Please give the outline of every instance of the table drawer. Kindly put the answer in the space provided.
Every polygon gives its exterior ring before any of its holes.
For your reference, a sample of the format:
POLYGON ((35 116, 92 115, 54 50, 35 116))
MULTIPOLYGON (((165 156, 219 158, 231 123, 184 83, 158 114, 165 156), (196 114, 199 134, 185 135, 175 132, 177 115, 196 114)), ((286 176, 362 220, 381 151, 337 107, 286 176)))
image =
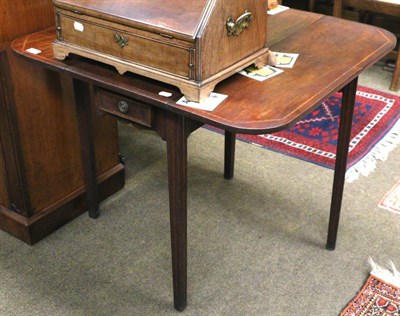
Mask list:
POLYGON ((138 100, 128 98, 124 96, 104 89, 98 88, 96 91, 98 106, 101 110, 112 114, 147 127, 152 127, 152 107, 138 100))

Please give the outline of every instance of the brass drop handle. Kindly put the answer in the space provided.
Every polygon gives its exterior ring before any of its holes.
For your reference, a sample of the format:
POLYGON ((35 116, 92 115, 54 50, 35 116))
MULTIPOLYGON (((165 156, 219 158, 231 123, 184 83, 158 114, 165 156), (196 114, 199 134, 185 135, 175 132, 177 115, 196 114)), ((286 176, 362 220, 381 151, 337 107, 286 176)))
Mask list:
POLYGON ((232 18, 233 17, 229 17, 226 23, 227 30, 228 32, 228 36, 239 36, 244 29, 248 28, 249 24, 252 19, 252 14, 250 11, 246 10, 235 22, 232 18))
POLYGON ((118 108, 121 113, 127 113, 129 109, 129 106, 127 102, 122 100, 118 102, 118 108))
POLYGON ((122 48, 123 48, 128 45, 128 39, 122 35, 121 35, 117 33, 115 33, 114 36, 114 41, 122 48))

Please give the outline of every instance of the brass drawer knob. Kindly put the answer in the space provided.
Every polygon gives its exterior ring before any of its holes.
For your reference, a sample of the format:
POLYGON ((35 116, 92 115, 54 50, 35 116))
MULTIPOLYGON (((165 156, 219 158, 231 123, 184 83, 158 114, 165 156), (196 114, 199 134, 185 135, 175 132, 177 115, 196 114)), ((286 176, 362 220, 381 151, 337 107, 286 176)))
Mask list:
POLYGON ((127 113, 129 109, 129 106, 127 102, 122 100, 118 102, 118 108, 121 113, 127 113))

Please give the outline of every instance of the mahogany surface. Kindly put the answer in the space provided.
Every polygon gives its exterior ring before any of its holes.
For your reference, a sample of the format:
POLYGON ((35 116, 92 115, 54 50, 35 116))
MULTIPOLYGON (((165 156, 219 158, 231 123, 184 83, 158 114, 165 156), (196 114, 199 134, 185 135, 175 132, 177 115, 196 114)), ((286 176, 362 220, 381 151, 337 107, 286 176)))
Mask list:
MULTIPOLYGON (((150 109, 152 120, 146 127, 151 127, 167 142, 168 176, 170 203, 171 244, 174 296, 174 305, 177 310, 184 310, 187 300, 187 136, 205 122, 226 130, 226 161, 225 178, 233 177, 234 136, 237 132, 253 134, 268 133, 283 129, 292 124, 318 106, 320 102, 336 91, 343 90, 342 109, 339 132, 327 245, 331 251, 335 248, 339 221, 354 103, 359 73, 382 57, 395 46, 395 38, 389 32, 373 27, 315 14, 290 10, 269 18, 269 28, 275 32, 271 37, 271 47, 273 51, 294 52, 301 54, 293 69, 288 69, 282 74, 263 82, 259 82, 240 75, 234 75, 218 85, 216 91, 228 94, 228 98, 213 112, 202 111, 177 105, 176 101, 182 96, 176 88, 156 81, 133 75, 120 76, 110 67, 78 57, 60 61, 53 58, 51 43, 54 39, 54 29, 22 37, 12 43, 15 53, 41 66, 72 77, 76 91, 75 106, 83 113, 78 116, 81 126, 90 119, 90 109, 86 106, 90 83, 95 86, 95 91, 107 90, 117 101, 120 95, 133 104, 145 103, 150 109), (25 52, 30 46, 41 50, 42 54, 34 55, 25 52), (172 96, 168 99, 159 95, 160 91, 172 92, 172 96)), ((95 169, 92 159, 83 159, 83 166, 87 174, 88 199, 93 210, 97 209, 95 182, 95 169)), ((124 113, 108 111, 113 116, 138 123, 138 118, 142 118, 141 112, 135 111, 124 113)), ((94 143, 92 133, 85 127, 80 129, 80 136, 83 144, 94 143)), ((83 145, 81 149, 85 157, 93 155, 94 148, 83 145)), ((102 106, 96 96, 96 105, 100 110, 102 106)))
POLYGON ((270 37, 275 41, 280 37, 280 41, 270 46, 273 51, 300 52, 295 68, 286 71, 272 80, 258 82, 240 75, 234 75, 219 84, 215 91, 229 96, 213 113, 177 105, 176 101, 182 96, 175 87, 134 75, 119 75, 114 69, 76 57, 72 57, 64 61, 54 60, 51 44, 55 37, 54 30, 50 29, 45 32, 29 35, 14 42, 13 47, 16 52, 51 69, 66 73, 77 78, 85 78, 90 81, 123 94, 131 95, 154 105, 230 131, 254 134, 273 132, 285 128, 308 113, 328 96, 337 91, 357 76, 360 72, 380 59, 395 45, 395 37, 388 31, 370 26, 312 13, 300 13, 294 9, 280 14, 277 19, 269 18, 270 28, 276 33, 270 37), (31 55, 24 50, 32 46, 43 51, 38 55, 31 55), (173 97, 167 98, 158 95, 159 91, 171 92, 173 97), (294 21, 293 26, 283 25, 281 30, 279 18, 288 23, 294 21), (296 20, 296 16, 305 14, 306 18, 296 20))
MULTIPOLYGON (((52 0, 15 1, 0 0, 0 160, 0 228, 16 236, 29 244, 33 244, 79 214, 85 211, 86 206, 83 174, 79 149, 79 137, 73 99, 72 79, 54 72, 19 58, 12 53, 10 47, 11 41, 19 36, 49 27, 55 24, 52 0)), ((102 188, 102 199, 122 187, 124 182, 124 169, 119 160, 119 153, 116 121, 110 117, 98 116, 95 120, 96 131, 97 169, 102 188)))
POLYGON ((18 1, 0 0, 0 14, 1 20, 0 35, 0 51, 4 51, 15 38, 21 35, 43 29, 50 26, 54 25, 54 18, 51 0, 18 1))

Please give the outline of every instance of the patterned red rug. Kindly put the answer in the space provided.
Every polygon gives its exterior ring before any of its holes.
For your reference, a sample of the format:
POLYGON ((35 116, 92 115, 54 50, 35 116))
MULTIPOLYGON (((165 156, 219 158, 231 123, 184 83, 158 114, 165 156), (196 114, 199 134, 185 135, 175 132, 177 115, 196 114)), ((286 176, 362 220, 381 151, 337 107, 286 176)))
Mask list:
MULTIPOLYGON (((359 86, 357 93, 348 161, 348 169, 345 177, 349 183, 358 178, 359 174, 367 175, 375 169, 377 159, 385 160, 390 152, 400 141, 400 97, 359 86)), ((239 134, 237 138, 244 141, 326 167, 334 169, 341 101, 341 93, 337 93, 324 102, 315 110, 295 125, 283 131, 272 134, 260 135, 245 135, 239 134)))
POLYGON ((381 268, 371 261, 373 269, 370 275, 361 290, 342 312, 339 316, 400 316, 400 274, 395 268, 393 264, 392 265, 393 272, 381 268))
POLYGON ((400 215, 400 179, 384 197, 383 197, 378 206, 383 209, 387 210, 400 215))

